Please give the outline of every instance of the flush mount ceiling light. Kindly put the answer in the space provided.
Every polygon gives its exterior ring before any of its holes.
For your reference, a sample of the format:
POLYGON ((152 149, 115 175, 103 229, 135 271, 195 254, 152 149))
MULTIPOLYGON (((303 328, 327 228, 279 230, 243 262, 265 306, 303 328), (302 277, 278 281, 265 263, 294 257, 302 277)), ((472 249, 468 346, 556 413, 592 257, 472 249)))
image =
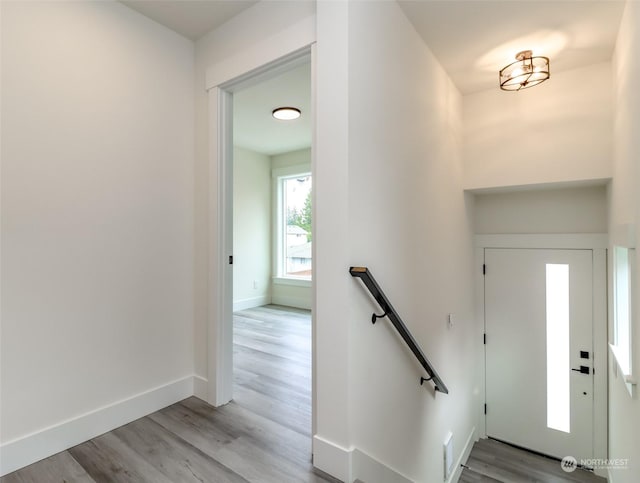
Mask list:
POLYGON ((499 73, 500 89, 510 91, 517 91, 537 85, 550 78, 549 62, 549 58, 540 56, 532 56, 532 51, 527 50, 518 53, 516 56, 516 61, 503 68, 499 73))
POLYGON ((301 111, 294 107, 280 107, 272 110, 272 115, 275 119, 282 120, 293 120, 299 118, 301 115, 301 111))

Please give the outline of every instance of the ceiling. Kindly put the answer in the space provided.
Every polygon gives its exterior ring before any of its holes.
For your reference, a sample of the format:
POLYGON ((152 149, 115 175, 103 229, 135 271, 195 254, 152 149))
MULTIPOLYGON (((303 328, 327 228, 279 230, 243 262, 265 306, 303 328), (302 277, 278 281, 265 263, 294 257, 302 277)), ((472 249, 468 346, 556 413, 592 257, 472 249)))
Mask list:
POLYGON ((269 155, 273 155, 311 147, 311 71, 309 62, 252 86, 235 92, 233 98, 234 122, 234 145, 269 155), (276 107, 297 107, 301 112, 301 117, 292 121, 280 121, 272 118, 272 112, 276 107))
MULTIPOLYGON (((622 0, 397 0, 404 12, 463 95, 487 89, 498 89, 498 70, 515 60, 515 54, 522 50, 532 50, 534 55, 548 55, 552 73, 611 60, 624 5, 622 0)), ((307 65, 236 93, 234 97, 235 111, 234 132, 236 145, 271 155, 307 147, 311 144, 310 104, 310 69, 307 65), (271 110, 282 105, 291 105, 302 109, 302 118, 289 124, 272 119, 271 110)), ((119 0, 124 4, 194 41, 258 2, 253 0, 119 0)))
POLYGON ((257 3, 257 0, 163 0, 159 1, 149 0, 120 0, 120 2, 176 32, 192 40, 196 40, 208 32, 218 27, 244 10, 257 3))
POLYGON ((540 0, 499 0, 495 1, 479 0, 431 0, 427 1, 399 0, 399 4, 416 29, 447 72, 462 94, 498 87, 498 70, 515 60, 515 54, 523 50, 532 50, 534 55, 550 56, 551 73, 611 60, 624 5, 624 1, 610 0, 593 1, 589 0, 550 1, 540 0))

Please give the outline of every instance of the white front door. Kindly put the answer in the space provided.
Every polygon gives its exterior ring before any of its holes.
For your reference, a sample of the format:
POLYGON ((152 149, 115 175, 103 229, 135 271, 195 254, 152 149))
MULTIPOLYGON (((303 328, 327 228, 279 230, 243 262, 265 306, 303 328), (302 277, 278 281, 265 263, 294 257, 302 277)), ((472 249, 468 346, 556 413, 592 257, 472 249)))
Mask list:
POLYGON ((486 431, 488 436, 558 458, 573 456, 578 460, 592 458, 594 453, 593 422, 594 387, 593 368, 593 337, 592 250, 510 249, 487 249, 485 253, 486 411, 486 431))

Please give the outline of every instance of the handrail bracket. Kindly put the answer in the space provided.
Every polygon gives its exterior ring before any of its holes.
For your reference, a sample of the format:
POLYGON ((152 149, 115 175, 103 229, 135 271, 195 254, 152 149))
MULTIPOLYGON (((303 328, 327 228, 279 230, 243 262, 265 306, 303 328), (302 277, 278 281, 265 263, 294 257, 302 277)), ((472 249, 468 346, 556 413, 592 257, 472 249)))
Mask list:
POLYGON ((378 314, 373 313, 371 318, 372 324, 375 324, 377 320, 377 319, 386 317, 388 315, 386 312, 381 315, 376 315, 378 314))

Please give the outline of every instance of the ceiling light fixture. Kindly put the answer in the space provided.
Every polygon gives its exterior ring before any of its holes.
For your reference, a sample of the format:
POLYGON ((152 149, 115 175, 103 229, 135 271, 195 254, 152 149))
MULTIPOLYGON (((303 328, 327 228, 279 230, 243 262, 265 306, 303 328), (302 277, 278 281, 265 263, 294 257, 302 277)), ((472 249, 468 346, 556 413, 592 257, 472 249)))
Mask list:
POLYGON ((532 56, 532 51, 526 50, 516 54, 516 61, 503 68, 499 73, 500 89, 510 91, 517 91, 537 85, 550 78, 549 58, 540 56, 532 56))
POLYGON ((301 115, 301 111, 294 107, 280 107, 272 110, 272 115, 275 119, 288 121, 289 120, 293 120, 299 118, 301 115))

